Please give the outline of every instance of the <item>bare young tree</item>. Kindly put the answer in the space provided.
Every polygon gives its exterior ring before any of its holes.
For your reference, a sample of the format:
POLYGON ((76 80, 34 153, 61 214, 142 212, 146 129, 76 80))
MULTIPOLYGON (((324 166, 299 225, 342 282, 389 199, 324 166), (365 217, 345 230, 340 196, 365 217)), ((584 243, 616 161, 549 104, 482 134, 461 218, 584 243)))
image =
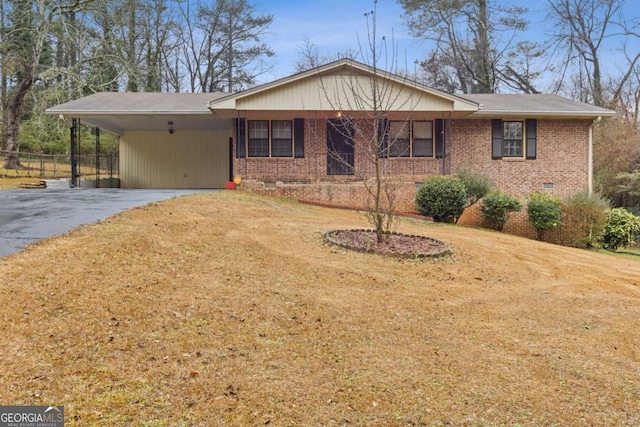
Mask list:
POLYGON ((355 73, 351 75, 327 76, 321 79, 320 87, 323 100, 329 104, 331 110, 336 111, 337 117, 328 120, 328 168, 337 174, 354 175, 363 184, 367 194, 367 216, 376 233, 378 243, 383 243, 394 226, 395 216, 395 185, 386 178, 386 170, 389 164, 388 154, 404 148, 400 142, 402 131, 409 128, 409 115, 421 98, 417 92, 409 94, 402 89, 406 87, 402 78, 383 70, 382 66, 392 70, 397 68, 393 48, 388 52, 386 37, 378 38, 376 23, 376 0, 374 0, 374 10, 365 14, 367 21, 368 34, 365 42, 360 44, 359 55, 367 64, 369 68, 368 73, 355 73), (388 119, 393 116, 400 127, 398 135, 391 132, 388 119), (362 159, 356 166, 354 159, 355 155, 362 159))

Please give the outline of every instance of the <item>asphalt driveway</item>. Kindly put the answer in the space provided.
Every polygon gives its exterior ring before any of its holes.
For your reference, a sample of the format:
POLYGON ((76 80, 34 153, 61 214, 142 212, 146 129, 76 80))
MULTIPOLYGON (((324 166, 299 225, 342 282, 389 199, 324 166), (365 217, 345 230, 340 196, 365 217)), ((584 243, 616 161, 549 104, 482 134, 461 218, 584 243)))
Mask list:
POLYGON ((48 237, 65 233, 81 225, 92 223, 131 208, 183 195, 211 190, 145 190, 111 189, 29 189, 25 190, 0 190, 0 258, 19 251, 29 244, 48 237))

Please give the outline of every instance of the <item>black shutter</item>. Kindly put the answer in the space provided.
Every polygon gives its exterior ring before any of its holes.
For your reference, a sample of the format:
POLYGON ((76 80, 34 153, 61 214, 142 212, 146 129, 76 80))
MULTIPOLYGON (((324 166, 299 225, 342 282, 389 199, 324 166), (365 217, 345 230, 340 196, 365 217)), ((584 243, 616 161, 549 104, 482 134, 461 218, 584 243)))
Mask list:
POLYGON ((526 119, 526 159, 531 160, 535 160, 537 152, 537 119, 526 119))
POLYGON ((435 154, 436 158, 444 158, 445 154, 446 129, 446 123, 444 119, 435 119, 435 154))
POLYGON ((492 119, 492 159, 495 160, 502 159, 503 139, 503 127, 501 119, 492 119))
POLYGON ((236 158, 246 158, 246 118, 237 118, 236 149, 236 158))
POLYGON ((305 130, 304 119, 302 118, 296 118, 293 120, 294 142, 294 158, 304 158, 304 143, 305 139, 304 134, 305 130))
POLYGON ((377 123, 378 141, 379 146, 378 147, 378 157, 382 158, 383 157, 388 157, 388 119, 379 119, 377 123))

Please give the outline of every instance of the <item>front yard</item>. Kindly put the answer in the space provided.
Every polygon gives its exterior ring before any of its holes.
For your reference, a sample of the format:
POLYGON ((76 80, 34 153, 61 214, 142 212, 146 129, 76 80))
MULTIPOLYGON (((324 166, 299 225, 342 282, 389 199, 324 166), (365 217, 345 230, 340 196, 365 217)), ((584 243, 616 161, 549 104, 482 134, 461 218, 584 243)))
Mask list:
POLYGON ((362 214, 231 192, 218 192, 183 197, 137 209, 32 246, 21 253, 0 260, 0 400, 6 405, 65 405, 66 426, 100 426, 446 426, 640 426, 640 260, 561 247, 489 231, 402 219, 399 232, 428 236, 446 242, 456 254, 439 260, 413 261, 352 252, 324 244, 321 234, 328 230, 368 226, 362 214))

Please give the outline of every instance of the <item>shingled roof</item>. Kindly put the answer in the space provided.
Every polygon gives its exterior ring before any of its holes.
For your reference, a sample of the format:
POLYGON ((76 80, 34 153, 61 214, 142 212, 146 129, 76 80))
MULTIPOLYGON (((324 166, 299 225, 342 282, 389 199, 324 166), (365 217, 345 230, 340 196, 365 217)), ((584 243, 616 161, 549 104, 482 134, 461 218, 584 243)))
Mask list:
POLYGON ((143 113, 164 114, 201 114, 211 116, 207 103, 229 94, 219 92, 211 93, 162 93, 100 92, 50 108, 47 113, 54 114, 58 113, 65 114, 81 114, 85 115, 110 113, 115 114, 139 114, 143 113))
POLYGON ((79 119, 84 123, 103 129, 116 134, 121 134, 125 130, 153 130, 164 129, 168 128, 168 122, 172 122, 172 127, 177 130, 181 129, 204 130, 216 129, 223 125, 228 127, 227 123, 221 124, 219 120, 214 120, 211 112, 208 107, 209 102, 228 94, 219 92, 213 93, 145 93, 117 92, 104 92, 94 94, 47 109, 45 113, 53 115, 79 119))
MULTIPOLYGON (((338 71, 347 68, 362 73, 370 72, 369 67, 352 60, 341 60, 324 66, 269 83, 236 94, 220 93, 143 93, 107 92, 94 94, 50 108, 46 112, 52 115, 59 115, 69 118, 79 118, 82 122, 118 134, 126 130, 151 130, 166 129, 170 121, 174 129, 216 129, 229 126, 229 121, 216 120, 215 111, 218 118, 236 117, 236 100, 260 96, 264 104, 278 110, 298 110, 300 99, 284 96, 284 88, 329 71, 338 71)), ((479 118, 499 118, 508 117, 531 118, 564 118, 592 119, 615 116, 615 111, 575 101, 555 95, 545 94, 480 94, 450 95, 384 72, 385 78, 414 89, 418 88, 427 96, 449 102, 460 117, 479 118)))
POLYGON ((557 95, 547 94, 468 94, 461 96, 479 104, 481 108, 472 116, 494 116, 498 117, 521 116, 574 118, 586 118, 609 117, 616 115, 615 111, 571 100, 557 95))

